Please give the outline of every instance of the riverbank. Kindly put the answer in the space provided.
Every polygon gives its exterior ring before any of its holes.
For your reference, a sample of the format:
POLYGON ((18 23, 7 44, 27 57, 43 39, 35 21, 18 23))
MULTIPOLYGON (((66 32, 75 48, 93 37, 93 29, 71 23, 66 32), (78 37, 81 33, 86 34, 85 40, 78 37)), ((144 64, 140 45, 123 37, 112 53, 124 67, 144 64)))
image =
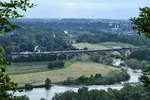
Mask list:
POLYGON ((32 89, 37 88, 46 88, 45 84, 37 85, 28 84, 31 86, 29 88, 31 89, 27 89, 26 86, 18 87, 18 89, 19 89, 32 90, 32 89))
MULTIPOLYGON (((126 71, 124 70, 120 71, 112 71, 108 73, 105 77, 102 77, 101 74, 92 75, 89 77, 82 76, 74 80, 71 78, 67 78, 69 79, 60 82, 56 82, 55 85, 60 85, 69 86, 82 85, 86 86, 91 85, 110 85, 119 84, 123 81, 128 81, 130 77, 126 71)), ((26 87, 27 84, 30 89, 37 88, 46 88, 45 83, 46 82, 43 82, 39 83, 26 84, 23 86, 19 87, 19 89, 27 89, 27 87, 27 85, 26 87)))
MULTIPOLYGON (((99 90, 107 90, 109 88, 119 90, 123 88, 124 86, 123 82, 124 83, 128 82, 130 83, 134 83, 134 84, 140 81, 139 80, 140 75, 142 75, 142 72, 138 70, 134 70, 130 68, 126 67, 124 67, 125 71, 126 69, 129 75, 130 75, 130 79, 128 81, 122 82, 118 84, 108 85, 60 85, 52 84, 52 87, 48 90, 44 88, 34 88, 33 90, 29 91, 24 91, 20 93, 21 92, 19 92, 15 94, 16 96, 27 95, 30 99, 31 100, 40 100, 41 97, 42 99, 42 97, 48 100, 52 100, 52 99, 55 95, 57 93, 64 93, 66 91, 71 91, 69 90, 76 92, 77 92, 79 88, 86 87, 90 90, 96 89, 99 90)), ((116 63, 113 64, 116 64, 117 66, 120 65, 121 61, 122 60, 116 60, 116 63)), ((39 84, 41 84, 40 82, 39 84)))
POLYGON ((89 77, 87 77, 83 75, 76 79, 70 78, 69 78, 66 80, 60 83, 60 84, 67 85, 110 85, 122 82, 123 81, 127 81, 131 78, 130 77, 127 72, 123 69, 120 71, 110 71, 107 75, 103 77, 102 75, 98 73, 94 75, 92 75, 89 77))

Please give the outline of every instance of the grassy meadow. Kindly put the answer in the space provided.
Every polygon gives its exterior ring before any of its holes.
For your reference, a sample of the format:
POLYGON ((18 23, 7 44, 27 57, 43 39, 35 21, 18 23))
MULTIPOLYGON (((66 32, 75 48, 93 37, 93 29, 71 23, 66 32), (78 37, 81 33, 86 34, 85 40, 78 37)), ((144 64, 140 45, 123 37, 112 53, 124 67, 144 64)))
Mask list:
POLYGON ((90 50, 103 49, 107 47, 96 44, 84 43, 74 43, 76 44, 72 44, 75 48, 80 49, 84 49, 86 47, 90 50))
POLYGON ((80 49, 84 49, 86 47, 90 50, 103 49, 109 48, 120 47, 137 47, 135 46, 130 44, 115 42, 104 42, 102 43, 97 44, 83 43, 78 43, 72 44, 75 48, 80 49))
POLYGON ((49 62, 47 61, 45 62, 26 62, 12 63, 12 64, 7 66, 7 71, 8 73, 12 73, 24 71, 29 71, 33 70, 31 71, 40 70, 47 69, 47 66, 49 62))
MULTIPOLYGON (((17 75, 22 74, 35 73, 48 71, 53 70, 58 70, 58 68, 50 69, 47 68, 49 61, 45 61, 47 62, 27 62, 15 63, 10 66, 7 67, 7 73, 10 75, 17 75), (12 70, 14 71, 9 71, 12 70)), ((66 62, 65 63, 63 68, 60 69, 62 69, 68 67, 72 65, 74 63, 72 61, 68 61, 66 62)))
POLYGON ((37 82, 41 82, 45 81, 46 78, 52 79, 51 80, 53 83, 63 81, 69 77, 77 78, 81 76, 81 75, 90 76, 91 74, 95 74, 99 73, 103 75, 104 76, 108 74, 110 72, 108 71, 116 70, 120 70, 122 69, 110 66, 97 63, 91 62, 76 62, 72 64, 70 62, 67 67, 61 69, 45 71, 45 72, 32 73, 22 74, 11 75, 11 79, 16 82, 20 84, 30 83, 37 82), (69 66, 70 64, 70 68, 69 66))

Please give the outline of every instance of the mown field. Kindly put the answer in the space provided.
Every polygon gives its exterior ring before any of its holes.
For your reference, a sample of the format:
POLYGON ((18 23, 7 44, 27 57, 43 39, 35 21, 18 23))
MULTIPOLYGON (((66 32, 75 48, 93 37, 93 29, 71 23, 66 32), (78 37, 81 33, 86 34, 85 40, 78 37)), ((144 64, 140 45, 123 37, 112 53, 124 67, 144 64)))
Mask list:
POLYGON ((124 43, 116 42, 102 42, 104 43, 100 43, 99 45, 112 48, 113 47, 137 47, 131 44, 124 43))
POLYGON ((84 49, 85 47, 89 49, 89 50, 102 49, 106 48, 107 47, 96 44, 84 43, 83 43, 74 43, 76 44, 72 44, 75 48, 80 49, 84 49))
POLYGON ((137 47, 135 46, 130 44, 115 42, 104 42, 102 43, 97 44, 83 43, 78 43, 72 44, 75 48, 82 49, 84 49, 86 47, 90 50, 103 49, 109 48, 120 47, 137 47))
POLYGON ((51 80, 53 83, 63 81, 69 77, 77 78, 81 76, 81 75, 90 76, 91 74, 95 74, 99 73, 103 75, 103 76, 107 75, 108 72, 112 70, 120 70, 122 69, 110 66, 105 65, 92 62, 76 62, 73 64, 69 66, 71 67, 66 67, 62 69, 52 70, 51 70, 45 72, 31 73, 23 74, 11 75, 11 79, 16 82, 20 84, 30 83, 35 82, 41 82, 45 81, 46 78, 52 79, 51 80))
POLYGON ((48 66, 49 61, 43 61, 41 62, 26 62, 12 63, 12 64, 7 66, 7 72, 12 73, 23 71, 31 71, 32 70, 33 71, 47 69, 47 64, 48 66))
MULTIPOLYGON (((48 71, 53 70, 57 70, 60 68, 48 69, 48 65, 49 61, 44 61, 42 62, 28 62, 14 63, 13 64, 8 66, 7 69, 7 73, 10 75, 17 75, 22 74, 35 73, 48 71)), ((64 65, 65 66, 59 69, 62 69, 70 66, 74 63, 71 61, 66 61, 64 65)))

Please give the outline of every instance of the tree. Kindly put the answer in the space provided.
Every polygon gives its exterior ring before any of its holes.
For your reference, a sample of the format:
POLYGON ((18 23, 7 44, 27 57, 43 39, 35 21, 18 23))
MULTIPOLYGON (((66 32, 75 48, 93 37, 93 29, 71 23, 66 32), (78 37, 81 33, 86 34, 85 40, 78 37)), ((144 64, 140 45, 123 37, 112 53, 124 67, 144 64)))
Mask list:
POLYGON ((32 84, 25 84, 25 89, 28 90, 32 90, 33 88, 32 84))
MULTIPOLYGON (((1 35, 3 33, 9 32, 13 30, 18 27, 18 26, 14 24, 11 20, 17 18, 23 17, 23 15, 21 15, 18 11, 19 9, 23 11, 25 11, 29 8, 31 8, 35 5, 34 4, 29 2, 29 0, 10 0, 8 1, 0 1, 0 31, 1 35)), ((4 50, 0 45, 0 100, 13 100, 18 99, 13 96, 13 95, 17 90, 17 83, 16 83, 12 81, 11 80, 9 76, 6 72, 6 67, 5 67, 7 63, 7 62, 4 56, 4 50), (8 91, 12 91, 12 93, 9 93, 8 95, 8 91)))
POLYGON ((30 100, 29 97, 28 97, 26 95, 22 96, 16 97, 17 100, 30 100))
POLYGON ((24 15, 21 15, 17 10, 19 9, 23 11, 25 11, 28 9, 26 8, 31 8, 35 5, 33 3, 29 3, 30 0, 9 0, 9 2, 0 1, 0 33, 9 32, 15 29, 16 27, 17 29, 17 25, 15 25, 15 24, 11 22, 11 20, 17 18, 24 17, 24 15))
POLYGON ((40 100, 47 100, 45 98, 41 98, 40 100))
POLYGON ((101 74, 97 74, 96 73, 95 78, 102 78, 102 75, 101 74))
POLYGON ((139 69, 140 68, 140 64, 138 60, 134 59, 130 59, 126 62, 128 66, 129 67, 135 69, 139 69))
POLYGON ((149 67, 147 68, 146 69, 143 74, 140 78, 141 82, 143 82, 145 87, 149 89, 150 91, 150 76, 149 78, 150 74, 150 68, 149 67))
POLYGON ((12 92, 16 92, 17 90, 17 84, 16 83, 11 81, 10 77, 9 77, 7 73, 6 75, 6 70, 5 66, 7 63, 7 62, 3 55, 4 54, 4 50, 1 46, 0 49, 0 100, 4 100, 11 99, 13 98, 13 94, 9 94, 6 92, 11 90, 12 92))
POLYGON ((62 61, 56 61, 48 63, 48 69, 59 68, 65 67, 64 66, 65 63, 62 61))
POLYGON ((45 85, 46 89, 49 89, 51 85, 51 81, 48 77, 45 81, 45 85))
POLYGON ((134 25, 133 28, 136 32, 137 31, 138 34, 143 34, 148 37, 150 38, 150 7, 146 7, 144 8, 140 8, 140 12, 139 17, 135 18, 137 17, 134 17, 130 19, 134 25))
MULTIPOLYGON (((145 35, 145 36, 150 38, 150 7, 143 7, 145 8, 140 8, 140 13, 138 17, 136 17, 138 18, 134 17, 130 19, 132 23, 133 24, 134 24, 133 28, 136 32, 137 31, 138 34, 142 34, 145 35)), ((141 76, 140 79, 144 84, 144 86, 148 88, 150 91, 150 76, 149 78, 150 74, 150 68, 149 68, 144 71, 144 75, 141 76)))

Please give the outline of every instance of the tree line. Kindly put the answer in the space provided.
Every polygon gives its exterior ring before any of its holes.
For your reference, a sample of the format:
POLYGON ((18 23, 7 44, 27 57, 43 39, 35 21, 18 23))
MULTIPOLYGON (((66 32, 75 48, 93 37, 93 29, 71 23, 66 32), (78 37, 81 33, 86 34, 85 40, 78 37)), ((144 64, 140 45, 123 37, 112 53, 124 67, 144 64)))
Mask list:
POLYGON ((133 35, 116 34, 109 33, 101 33, 97 34, 80 34, 77 39, 77 42, 80 42, 78 43, 82 42, 93 43, 93 44, 97 43, 106 42, 115 42, 126 43, 131 44, 137 46, 150 46, 150 39, 147 38, 143 36, 133 35))
POLYGON ((88 88, 84 87, 79 89, 78 92, 69 91, 63 92, 65 93, 60 93, 55 95, 52 100, 148 100, 149 97, 150 99, 150 94, 147 89, 143 88, 143 87, 138 85, 134 86, 127 84, 120 90, 112 89, 108 89, 108 91, 102 90, 92 90, 88 91, 88 88))
POLYGON ((148 48, 146 49, 136 50, 131 52, 131 54, 127 57, 126 57, 123 59, 128 66, 129 67, 133 68, 134 69, 140 69, 144 70, 148 68, 149 68, 150 63, 149 59, 150 61, 150 49, 148 48))
POLYGON ((111 71, 105 76, 103 76, 100 74, 91 75, 90 77, 83 76, 85 75, 78 77, 80 78, 74 79, 70 77, 66 78, 68 79, 66 80, 61 84, 68 85, 84 85, 82 84, 87 85, 109 85, 121 82, 122 81, 127 81, 130 77, 126 71, 122 70, 123 71, 111 71))
POLYGON ((63 35, 58 33, 55 33, 55 34, 51 31, 49 32, 42 32, 24 33, 16 34, 5 36, 1 36, 0 41, 0 45, 5 49, 6 53, 19 52, 24 52, 28 51, 31 52, 35 51, 35 46, 39 46, 39 49, 42 51, 53 51, 58 50, 56 51, 61 50, 70 50, 74 49, 71 44, 65 43, 67 42, 63 39, 63 35))

